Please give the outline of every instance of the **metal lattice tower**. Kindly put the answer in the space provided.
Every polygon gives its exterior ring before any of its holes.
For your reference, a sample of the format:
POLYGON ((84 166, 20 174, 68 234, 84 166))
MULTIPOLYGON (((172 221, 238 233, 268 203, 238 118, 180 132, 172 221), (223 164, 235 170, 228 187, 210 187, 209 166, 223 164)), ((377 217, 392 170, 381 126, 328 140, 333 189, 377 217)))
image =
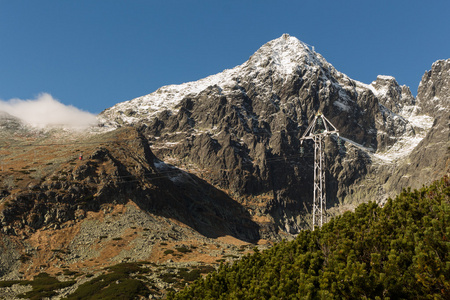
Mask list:
MULTIPOLYGON (((312 231, 316 225, 320 227, 326 222, 326 197, 325 174, 324 145, 324 137, 335 134, 339 137, 339 131, 331 123, 328 119, 319 112, 306 130, 300 140, 302 146, 303 141, 310 139, 314 141, 314 179, 313 210, 312 217, 313 215, 312 231)), ((304 154, 303 145, 300 149, 301 154, 304 154)))

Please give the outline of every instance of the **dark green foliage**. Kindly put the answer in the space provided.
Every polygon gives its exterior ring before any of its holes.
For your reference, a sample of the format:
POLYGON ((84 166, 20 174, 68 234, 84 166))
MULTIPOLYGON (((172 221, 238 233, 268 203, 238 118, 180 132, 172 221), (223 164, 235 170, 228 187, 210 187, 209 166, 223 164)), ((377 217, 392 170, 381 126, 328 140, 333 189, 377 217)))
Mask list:
POLYGON ((184 284, 180 287, 184 286, 185 281, 186 282, 192 282, 200 278, 201 274, 205 274, 210 272, 215 269, 212 267, 195 267, 191 270, 190 270, 186 268, 182 268, 178 269, 178 273, 174 272, 175 273, 164 273, 159 276, 164 282, 169 283, 177 283, 184 284))
POLYGON ((191 252, 193 251, 185 247, 177 247, 175 248, 178 252, 185 253, 191 252))
POLYGON ((450 180, 445 176, 441 181, 413 192, 404 190, 395 200, 389 199, 382 209, 374 203, 364 204, 358 207, 354 213, 348 212, 341 216, 333 219, 321 228, 314 231, 302 231, 293 242, 280 242, 269 250, 248 255, 232 265, 222 264, 218 271, 200 279, 178 294, 170 293, 167 299, 389 299, 450 299, 450 180))
POLYGON ((131 274, 138 274, 147 271, 146 269, 141 269, 140 264, 136 263, 122 263, 109 268, 107 273, 99 276, 79 286, 77 290, 66 298, 67 300, 78 299, 136 299, 140 297, 147 297, 150 293, 146 285, 140 280, 134 278, 131 274))
POLYGON ((0 281, 0 287, 10 287, 15 284, 21 283, 21 281, 17 280, 11 280, 7 281, 0 281))
POLYGON ((70 276, 79 275, 79 273, 75 271, 70 271, 72 270, 65 269, 63 272, 64 275, 66 276, 70 276))
POLYGON ((33 300, 37 300, 42 299, 46 297, 51 297, 57 294, 55 291, 75 284, 75 281, 71 281, 61 282, 54 277, 52 277, 46 273, 41 273, 35 277, 33 281, 23 281, 19 284, 26 285, 31 285, 33 289, 30 291, 17 296, 20 298, 24 298, 33 300))
POLYGON ((186 281, 194 281, 201 277, 201 273, 199 269, 195 269, 190 271, 185 270, 181 270, 179 274, 179 277, 186 281))
POLYGON ((200 273, 205 274, 215 271, 215 268, 213 266, 207 265, 205 266, 201 266, 197 267, 200 272, 200 273))
POLYGON ((163 252, 165 256, 166 255, 173 254, 174 252, 174 250, 168 249, 163 252))
POLYGON ((178 281, 177 278, 177 274, 171 273, 164 273, 159 276, 164 282, 169 283, 174 283, 178 281))

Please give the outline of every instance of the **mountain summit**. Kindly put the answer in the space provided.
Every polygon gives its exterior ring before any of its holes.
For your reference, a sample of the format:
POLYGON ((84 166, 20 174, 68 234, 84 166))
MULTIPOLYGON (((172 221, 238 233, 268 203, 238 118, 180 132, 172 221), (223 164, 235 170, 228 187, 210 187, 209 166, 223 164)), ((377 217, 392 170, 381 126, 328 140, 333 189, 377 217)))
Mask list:
POLYGON ((283 34, 282 36, 265 44, 251 56, 245 67, 256 70, 268 68, 282 76, 285 76, 291 74, 296 71, 302 66, 321 66, 327 64, 325 60, 321 56, 310 49, 308 45, 295 38, 287 34, 283 34))
POLYGON ((242 78, 251 77, 258 77, 259 74, 271 73, 271 76, 283 77, 306 68, 314 68, 326 66, 330 67, 323 57, 309 49, 308 45, 284 33, 281 37, 267 43, 254 53, 247 62, 232 69, 227 69, 222 72, 194 82, 190 82, 178 85, 171 85, 162 87, 153 93, 128 101, 120 103, 105 111, 100 114, 102 121, 115 121, 115 125, 126 123, 130 124, 154 117, 157 113, 165 109, 173 111, 175 107, 185 96, 197 94, 211 86, 217 86, 224 90, 234 88, 242 78))
MULTIPOLYGON (((300 137, 316 113, 320 111, 339 129, 345 145, 341 150, 337 146, 337 140, 333 139, 327 142, 326 161, 329 177, 327 186, 330 212, 346 207, 351 208, 371 195, 382 202, 390 195, 384 187, 394 167, 405 162, 408 156, 426 135, 433 123, 433 114, 418 105, 408 87, 399 85, 392 76, 379 76, 370 84, 361 83, 340 72, 306 44, 286 34, 263 45, 243 64, 197 81, 176 85, 165 86, 150 94, 118 104, 102 112, 99 117, 104 124, 119 127, 125 125, 140 126, 149 140, 153 151, 157 157, 189 172, 195 172, 218 188, 227 190, 238 202, 243 203, 254 214, 268 216, 267 222, 274 224, 280 230, 295 233, 309 221, 300 217, 309 210, 312 188, 312 160, 299 155, 300 137), (380 182, 371 178, 375 172, 379 175, 380 182)), ((402 186, 401 181, 411 182, 404 177, 397 184, 398 189, 402 186)))

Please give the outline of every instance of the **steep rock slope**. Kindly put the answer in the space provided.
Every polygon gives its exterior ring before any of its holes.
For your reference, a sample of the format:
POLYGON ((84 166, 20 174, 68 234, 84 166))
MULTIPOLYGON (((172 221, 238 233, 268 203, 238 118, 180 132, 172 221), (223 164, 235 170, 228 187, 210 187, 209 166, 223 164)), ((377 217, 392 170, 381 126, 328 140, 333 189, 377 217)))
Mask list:
POLYGON ((363 182, 367 172, 389 173, 384 166, 392 164, 392 151, 397 159, 407 156, 431 127, 432 118, 420 112, 408 87, 400 87, 393 77, 379 76, 370 86, 354 80, 338 71, 319 54, 297 39, 286 34, 281 37, 267 43, 252 55, 248 61, 237 67, 195 82, 163 87, 151 94, 118 104, 102 113, 99 119, 106 125, 120 126, 124 123, 142 127, 151 144, 152 150, 158 158, 189 171, 196 171, 203 178, 215 186, 225 190, 249 210, 254 217, 277 225, 280 231, 295 233, 308 224, 307 211, 311 209, 312 187, 312 149, 310 144, 305 157, 299 155, 299 138, 317 112, 322 112, 340 131, 345 142, 344 149, 339 149, 335 137, 327 140, 326 161, 328 168, 328 186, 329 206, 346 203, 353 207, 355 202, 364 201, 369 192, 381 200, 386 196, 385 190, 379 188, 378 183, 363 182), (360 185, 369 185, 367 190, 360 185))
POLYGON ((389 188, 393 188, 396 186, 410 186, 414 188, 419 188, 424 184, 428 184, 434 180, 450 172, 450 83, 450 59, 445 60, 440 60, 434 63, 429 71, 425 72, 418 88, 417 103, 422 113, 426 113, 434 118, 434 122, 432 127, 425 137, 412 152, 405 163, 396 170, 390 178, 388 184, 389 188))
POLYGON ((196 176, 167 165, 155 158, 148 145, 147 140, 133 127, 124 127, 113 131, 85 136, 71 136, 66 132, 65 143, 55 139, 54 134, 46 133, 28 138, 25 145, 23 139, 14 134, 2 148, 2 160, 0 211, 0 276, 16 274, 20 269, 27 277, 41 270, 55 269, 65 266, 81 268, 90 263, 94 269, 125 259, 148 259, 153 254, 152 249, 164 240, 175 241, 190 239, 201 243, 203 239, 213 239, 228 236, 246 243, 259 241, 259 228, 251 219, 247 211, 223 192, 208 184, 196 176))
POLYGON ((446 60, 440 60, 433 63, 432 68, 424 74, 418 89, 417 102, 424 112, 436 117, 449 112, 450 106, 450 59, 446 60))

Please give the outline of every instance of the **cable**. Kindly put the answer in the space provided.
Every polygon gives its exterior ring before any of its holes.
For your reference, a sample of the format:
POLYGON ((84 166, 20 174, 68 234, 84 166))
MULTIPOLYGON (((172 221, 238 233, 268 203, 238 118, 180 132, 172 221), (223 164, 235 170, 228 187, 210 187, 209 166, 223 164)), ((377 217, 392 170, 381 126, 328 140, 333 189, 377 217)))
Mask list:
MULTIPOLYGON (((139 139, 138 137, 136 138, 126 138, 111 140, 102 141, 84 142, 77 141, 72 142, 60 143, 52 143, 44 144, 46 143, 36 144, 14 145, 13 146, 9 145, 5 147, 11 148, 34 147, 40 147, 61 146, 76 145, 91 144, 114 143, 122 142, 127 141, 134 141, 139 139)), ((245 132, 245 134, 260 135, 266 135, 270 136, 277 133, 300 133, 300 130, 292 131, 280 130, 276 130, 278 131, 266 132, 245 132)), ((202 133, 212 133, 208 131, 204 132, 199 132, 202 133)), ((231 135, 236 136, 236 134, 232 133, 230 133, 231 135)), ((0 147, 4 147, 6 145, 0 145, 0 147)))
MULTIPOLYGON (((136 175, 130 174, 131 175, 111 176, 107 178, 110 180, 115 179, 120 180, 113 183, 117 184, 122 184, 138 182, 146 181, 150 181, 162 179, 173 179, 173 175, 183 175, 188 176, 195 175, 195 171, 186 171, 180 168, 173 167, 172 166, 173 170, 161 171, 156 172, 158 173, 149 172, 145 172, 141 174, 136 175), (128 178, 136 178, 132 180, 122 180, 128 178)), ((281 161, 285 161, 289 159, 298 158, 312 158, 314 155, 308 155, 297 154, 281 157, 276 157, 268 158, 262 161, 269 164, 281 161)), ((209 169, 208 172, 212 173, 225 172, 229 172, 235 169, 209 169)), ((366 161, 371 162, 371 159, 359 157, 351 160, 362 161, 366 161)), ((29 193, 20 193, 19 196, 36 195, 33 193, 27 192, 29 193)), ((252 161, 247 163, 242 163, 241 166, 255 165, 252 161)), ((5 196, 4 200, 8 199, 5 196)))
MULTIPOLYGON (((153 181, 152 180, 167 178, 170 180, 171 176, 184 174, 185 175, 190 175, 191 173, 195 173, 195 170, 187 171, 180 168, 172 167, 172 170, 162 171, 157 171, 157 173, 150 172, 146 172, 136 175, 132 174, 128 175, 114 176, 109 176, 108 179, 122 180, 115 183, 126 183, 137 182, 145 180, 153 181), (141 177, 140 179, 128 180, 123 180, 127 178, 135 178, 138 176, 145 176, 145 178, 141 177)), ((289 156, 269 158, 262 162, 272 163, 281 161, 285 161, 289 159, 298 158, 310 158, 314 157, 310 155, 302 156, 299 154, 289 156)), ((229 172, 233 171, 235 169, 208 169, 206 172, 210 173, 229 172)), ((253 163, 246 163, 240 165, 245 166, 256 165, 253 163)), ((366 159, 357 158, 356 160, 360 161, 366 159)), ((205 169, 200 170, 204 173, 205 169)))
MULTIPOLYGON (((144 180, 153 180, 165 178, 170 178, 170 176, 179 175, 185 173, 187 174, 195 172, 195 169, 190 171, 186 171, 180 168, 167 166, 172 170, 159 170, 155 173, 151 172, 147 172, 137 175, 129 174, 131 175, 110 176, 109 179, 123 180, 116 183, 125 183, 136 182, 144 180), (136 176, 145 176, 146 178, 122 181, 127 178, 136 178, 136 176)), ((62 143, 34 144, 19 145, 13 146, 9 145, 5 147, 8 149, 20 148, 27 147, 45 147, 66 146, 83 145, 106 144, 114 144, 131 141, 139 140, 139 136, 135 138, 125 138, 110 140, 85 142, 75 141, 62 143)), ((258 163, 258 159, 248 162, 242 162, 238 165, 242 167, 249 166, 256 166, 261 163, 264 164, 269 163, 267 164, 295 159, 303 158, 304 159, 314 157, 311 155, 305 155, 300 153, 291 155, 266 158, 258 163)), ((253 132, 252 135, 273 135, 277 133, 283 133, 287 134, 291 133, 300 134, 300 130, 292 131, 280 130, 282 131, 264 132, 253 132)), ((230 172, 236 169, 211 169, 206 171, 210 173, 230 172)), ((205 167, 200 171, 205 172, 205 167)), ((362 160, 362 158, 357 158, 357 160, 362 160)), ((180 163, 181 159, 176 161, 180 163)), ((371 159, 364 158, 368 161, 371 159)))

